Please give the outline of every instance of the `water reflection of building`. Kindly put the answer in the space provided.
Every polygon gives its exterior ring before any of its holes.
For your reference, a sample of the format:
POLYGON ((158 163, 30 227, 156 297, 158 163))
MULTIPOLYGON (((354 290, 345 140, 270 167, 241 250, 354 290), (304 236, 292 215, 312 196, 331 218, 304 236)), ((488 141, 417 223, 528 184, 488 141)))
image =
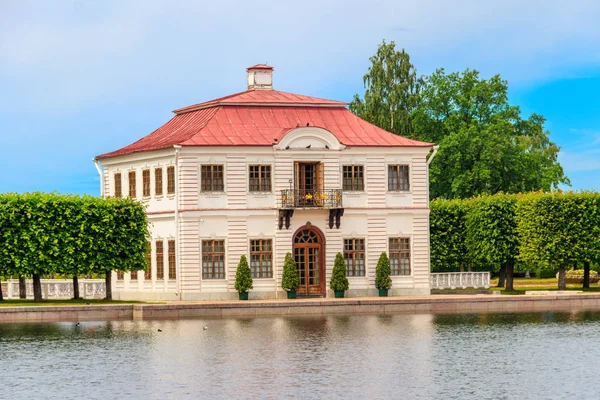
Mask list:
POLYGON ((343 252, 347 262, 351 296, 376 295, 374 270, 381 251, 390 254, 393 276, 392 295, 429 294, 428 179, 426 158, 434 145, 391 134, 356 117, 346 107, 346 103, 277 91, 272 86, 273 67, 262 64, 248 68, 248 91, 175 110, 175 116, 163 126, 135 143, 96 158, 102 178, 103 196, 130 196, 146 203, 151 226, 151 268, 148 272, 114 273, 114 298, 191 300, 235 297, 234 281, 236 268, 241 255, 247 254, 254 276, 253 298, 272 298, 286 296, 281 289, 281 273, 285 254, 290 251, 296 259, 302 283, 299 294, 314 296, 329 296, 328 284, 336 253, 343 252))

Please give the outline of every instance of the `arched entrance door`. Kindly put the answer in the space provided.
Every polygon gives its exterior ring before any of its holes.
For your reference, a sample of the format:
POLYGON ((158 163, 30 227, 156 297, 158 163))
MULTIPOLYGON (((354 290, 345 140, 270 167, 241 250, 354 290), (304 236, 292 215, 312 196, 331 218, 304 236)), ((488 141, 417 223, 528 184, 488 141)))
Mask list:
POLYGON ((297 292, 300 295, 305 295, 322 296, 325 292, 324 255, 324 235, 316 228, 309 223, 307 225, 299 229, 295 234, 293 238, 293 252, 300 279, 300 286, 297 292))

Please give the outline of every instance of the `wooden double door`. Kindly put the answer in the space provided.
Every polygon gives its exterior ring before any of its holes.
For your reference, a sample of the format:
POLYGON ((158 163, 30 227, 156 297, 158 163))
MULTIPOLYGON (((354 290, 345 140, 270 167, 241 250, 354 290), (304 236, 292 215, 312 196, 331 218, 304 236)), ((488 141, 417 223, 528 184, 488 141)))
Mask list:
POLYGON ((302 163, 296 162, 294 176, 295 174, 296 207, 313 207, 318 205, 317 199, 323 191, 324 182, 323 163, 317 162, 302 163))
POLYGON ((324 239, 321 232, 308 225, 299 229, 294 236, 293 241, 293 252, 300 279, 300 286, 297 292, 299 295, 310 296, 321 296, 325 294, 324 252, 324 239))

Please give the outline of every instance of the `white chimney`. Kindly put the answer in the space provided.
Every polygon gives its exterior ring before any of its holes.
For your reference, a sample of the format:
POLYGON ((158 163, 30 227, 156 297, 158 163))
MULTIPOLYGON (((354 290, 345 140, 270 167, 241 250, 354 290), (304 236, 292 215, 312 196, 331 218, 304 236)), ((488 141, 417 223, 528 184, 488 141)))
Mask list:
POLYGON ((272 79, 273 73, 273 67, 266 64, 258 64, 247 68, 248 90, 273 90, 273 83, 272 79))

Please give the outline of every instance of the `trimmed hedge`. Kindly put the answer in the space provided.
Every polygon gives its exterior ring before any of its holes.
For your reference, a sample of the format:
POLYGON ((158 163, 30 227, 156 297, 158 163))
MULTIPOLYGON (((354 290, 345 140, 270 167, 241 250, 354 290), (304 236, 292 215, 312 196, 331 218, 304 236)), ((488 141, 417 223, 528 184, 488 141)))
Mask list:
POLYGON ((436 200, 431 202, 430 224, 431 264, 433 272, 456 271, 462 266, 482 266, 488 270, 498 270, 501 266, 513 263, 522 270, 537 270, 539 277, 562 270, 563 277, 567 267, 586 261, 596 264, 600 259, 600 192, 555 192, 549 193, 535 192, 516 195, 499 194, 463 200, 436 200))
MULTIPOLYGON (((42 275, 57 274, 75 275, 91 273, 106 274, 108 285, 110 281, 110 272, 114 270, 126 271, 143 270, 147 268, 146 252, 149 238, 148 223, 144 206, 136 201, 126 198, 114 198, 102 199, 97 197, 36 193, 22 194, 0 194, 0 275, 34 275, 34 286, 42 275)), ((107 284, 107 298, 111 297, 110 288, 107 284)), ((41 293, 34 293, 36 300, 40 300, 41 293)))

